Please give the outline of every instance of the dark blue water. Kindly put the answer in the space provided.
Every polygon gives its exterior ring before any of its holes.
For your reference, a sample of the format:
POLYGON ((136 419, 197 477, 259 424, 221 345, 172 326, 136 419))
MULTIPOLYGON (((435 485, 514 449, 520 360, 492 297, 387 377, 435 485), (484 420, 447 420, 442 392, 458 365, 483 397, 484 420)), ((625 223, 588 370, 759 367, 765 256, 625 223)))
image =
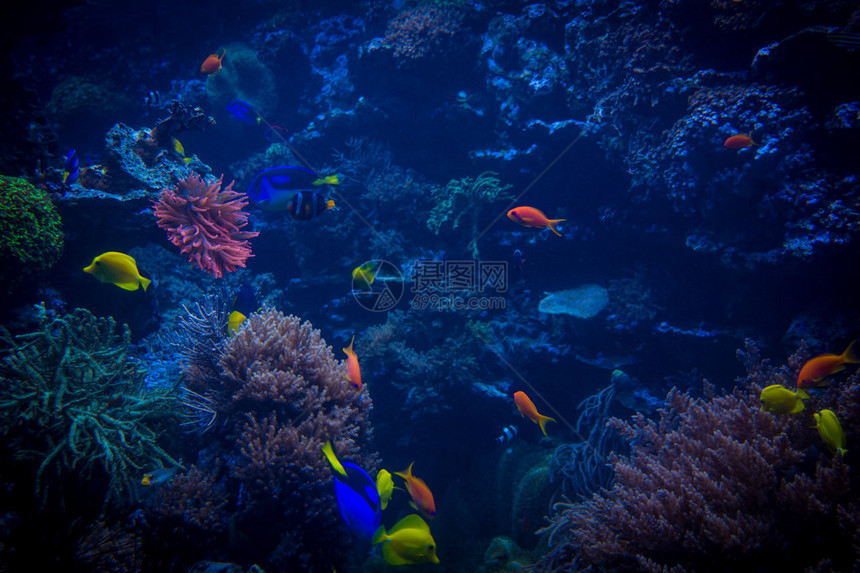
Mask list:
POLYGON ((860 193, 855 150, 860 142, 860 32, 852 2, 653 1, 439 2, 35 3, 4 10, 0 273, 4 293, 0 409, 0 570, 217 571, 381 571, 400 566, 387 552, 397 546, 414 571, 639 570, 678 566, 688 571, 856 568, 858 382, 849 345, 858 335, 858 244, 860 193), (326 442, 375 482, 378 470, 415 473, 432 492, 436 516, 412 508, 404 479, 395 475, 391 501, 378 518, 375 497, 352 472, 347 486, 360 492, 358 501, 337 500, 334 470, 320 450, 326 442), (365 533, 420 513, 430 532, 415 532, 418 548, 433 544, 440 563, 393 540, 375 544, 341 517, 346 503, 370 504, 365 533), (760 411, 762 388, 779 383, 793 396, 802 365, 825 352, 842 357, 823 370, 801 413, 760 411), (346 349, 353 337, 362 385, 348 379, 346 349), (122 261, 84 272, 103 253, 122 253, 122 261), (513 393, 528 395, 537 413, 521 416, 513 393), (841 429, 823 428, 819 412, 833 410, 841 429), (695 401, 666 399, 671 388, 695 401))

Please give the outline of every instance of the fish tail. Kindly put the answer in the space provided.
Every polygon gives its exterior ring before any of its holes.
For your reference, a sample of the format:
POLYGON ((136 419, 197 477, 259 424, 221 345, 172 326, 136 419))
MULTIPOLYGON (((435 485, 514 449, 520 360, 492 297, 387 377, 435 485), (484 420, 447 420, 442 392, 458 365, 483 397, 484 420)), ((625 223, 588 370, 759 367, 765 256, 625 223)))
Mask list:
POLYGON ((371 541, 371 545, 375 545, 382 542, 386 540, 386 531, 384 525, 380 525, 373 535, 371 541))
POLYGON ((329 185, 338 185, 339 183, 339 177, 336 173, 335 175, 326 176, 324 179, 325 183, 329 185))
POLYGON ((145 292, 152 281, 151 280, 144 277, 140 276, 140 284, 145 292))
POLYGON ((395 472, 395 475, 397 475, 407 481, 411 478, 412 478, 412 468, 414 464, 414 460, 407 469, 402 471, 403 472, 395 472))
POLYGON ((555 219, 553 220, 548 220, 547 223, 548 228, 554 233, 558 236, 562 237, 562 234, 556 229, 556 225, 561 222, 566 221, 566 219, 555 219))
POLYGON ((547 435, 545 427, 546 422, 555 422, 557 421, 553 418, 547 416, 539 415, 538 423, 542 431, 544 436, 548 436, 547 435))
POLYGON ((860 358, 854 348, 857 340, 851 341, 851 343, 842 355, 843 361, 849 363, 860 363, 860 358))
POLYGON ((335 455, 330 441, 327 441, 324 445, 322 449, 324 454, 334 470, 339 473, 345 477, 348 477, 347 473, 344 468, 335 455))
POLYGON ((222 49, 222 52, 220 56, 219 55, 219 60, 223 60, 223 59, 226 54, 226 49, 222 49))

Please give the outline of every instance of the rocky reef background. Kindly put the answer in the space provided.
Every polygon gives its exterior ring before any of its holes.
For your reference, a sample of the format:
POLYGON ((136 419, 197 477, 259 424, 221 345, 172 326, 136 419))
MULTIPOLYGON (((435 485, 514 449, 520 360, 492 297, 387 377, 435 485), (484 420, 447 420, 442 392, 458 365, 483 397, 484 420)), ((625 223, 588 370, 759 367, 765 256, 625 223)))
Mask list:
MULTIPOLYGON (((33 331, 40 318, 31 306, 42 301, 50 314, 81 307, 129 326, 132 345, 141 356, 216 284, 254 287, 259 304, 311 321, 338 356, 353 334, 373 403, 374 446, 385 466, 398 471, 414 460, 436 492, 441 513, 434 526, 442 569, 472 566, 496 570, 537 559, 548 537, 534 537, 562 487, 551 462, 560 444, 583 437, 561 422, 546 441, 513 411, 509 396, 527 381, 565 418, 576 419, 578 405, 614 380, 613 412, 654 414, 671 387, 700 394, 702 377, 726 392, 743 370, 734 355, 748 337, 779 364, 804 344, 814 352, 841 352, 858 333, 860 186, 855 150, 860 147, 859 12, 849 1, 643 0, 526 3, 501 0, 471 1, 185 3, 160 1, 132 6, 108 0, 51 8, 44 20, 13 12, 4 21, 4 113, 0 163, 2 192, 13 197, 19 188, 51 202, 52 235, 34 249, 4 242, 1 255, 11 295, 0 316, 12 335, 33 331), (247 231, 257 232, 246 268, 217 282, 178 255, 152 213, 160 192, 193 174, 245 192, 256 174, 269 166, 303 164, 342 180, 330 193, 340 207, 306 223, 250 206, 247 231), (368 312, 350 295, 352 268, 371 259, 385 259, 407 273, 421 261, 470 261, 505 262, 508 279, 504 291, 467 286, 445 294, 504 301, 501 308, 452 311, 429 307, 409 283, 399 304, 388 312, 368 312), (131 253, 157 288, 123 294, 80 272, 95 256, 109 250, 131 253), (516 226, 503 216, 513 204, 534 205, 562 223, 562 237, 516 226), (544 294, 570 292, 583 285, 597 285, 607 302, 583 318, 584 300, 571 299, 554 315, 539 310, 544 294), (265 125, 243 125, 224 109, 234 98, 249 102, 268 123, 286 128, 287 143, 265 138, 265 125), (62 185, 63 157, 74 147, 83 167, 78 183, 62 185), (198 72, 205 55, 226 50, 223 69, 211 77, 198 72), (506 424, 519 424, 520 433, 510 453, 494 439, 506 424), (724 139, 747 132, 757 145, 738 150, 722 148, 724 139), (172 149, 172 137, 182 140, 185 159, 172 149), (158 103, 143 102, 155 90, 158 103)), ((230 519, 215 499, 231 495, 214 459, 185 459, 196 467, 180 486, 207 492, 213 503, 200 531, 227 538, 230 519)), ((32 209, 9 203, 2 219, 27 230, 32 209)), ((149 375, 168 388, 177 381, 180 367, 149 375)))

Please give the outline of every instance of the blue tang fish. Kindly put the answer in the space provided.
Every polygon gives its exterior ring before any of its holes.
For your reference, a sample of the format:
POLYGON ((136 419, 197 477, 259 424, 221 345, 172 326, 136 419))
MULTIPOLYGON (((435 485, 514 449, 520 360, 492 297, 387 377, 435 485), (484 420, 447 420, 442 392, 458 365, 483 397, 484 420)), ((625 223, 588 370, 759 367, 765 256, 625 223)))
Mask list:
POLYGON ((281 166, 267 169, 257 174, 249 186, 247 194, 252 201, 273 209, 281 209, 286 208, 295 219, 307 220, 334 206, 333 202, 326 200, 320 195, 316 193, 321 186, 338 184, 339 180, 337 175, 321 177, 316 173, 303 167, 289 166, 281 166))
POLYGON ((232 100, 226 107, 227 111, 231 113, 239 122, 248 125, 259 125, 262 118, 254 109, 250 104, 241 100, 232 100))
POLYGON ((331 449, 331 444, 327 443, 323 451, 334 469, 335 487, 335 496, 337 500, 341 515, 349 530, 363 543, 369 547, 374 534, 381 524, 381 502, 375 482, 371 478, 362 468, 350 462, 339 462, 331 449))
POLYGON ((77 181, 79 173, 79 165, 75 150, 73 149, 69 151, 69 152, 65 160, 63 171, 63 184, 70 185, 77 181))

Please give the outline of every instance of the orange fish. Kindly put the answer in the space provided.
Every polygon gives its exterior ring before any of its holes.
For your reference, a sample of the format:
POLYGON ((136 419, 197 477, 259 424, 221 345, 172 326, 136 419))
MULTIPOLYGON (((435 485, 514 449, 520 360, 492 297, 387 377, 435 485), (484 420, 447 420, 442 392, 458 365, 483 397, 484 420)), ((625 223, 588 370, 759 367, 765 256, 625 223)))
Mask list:
POLYGON ((534 404, 528 396, 523 391, 516 391, 513 396, 514 401, 519 412, 523 417, 527 417, 539 425, 545 437, 547 435, 545 425, 547 421, 557 422, 556 420, 550 417, 539 414, 534 404))
POLYGON ((414 462, 404 472, 395 472, 395 475, 402 477, 405 481, 406 488, 412 499, 410 503, 414 508, 420 511, 429 519, 433 519, 436 514, 435 502, 431 491, 424 481, 412 475, 412 469, 414 462))
POLYGON ((535 208, 526 206, 520 206, 509 210, 507 214, 508 218, 517 223, 526 227, 543 228, 548 228, 557 235, 562 236, 555 226, 560 222, 567 220, 565 219, 548 219, 543 212, 535 208))
POLYGON ((736 134, 726 139, 723 144, 724 148, 729 149, 737 150, 757 145, 753 140, 749 134, 736 134))
POLYGON ((855 339, 841 355, 826 353, 813 358, 806 362, 800 371, 797 381, 798 395, 803 388, 819 385, 822 380, 828 376, 845 369, 845 363, 860 363, 860 359, 854 349, 854 347, 857 341, 855 339))
POLYGON ((222 61, 226 53, 226 49, 223 50, 220 56, 214 53, 211 54, 206 58, 201 66, 200 71, 207 74, 214 74, 221 70, 222 66, 222 61))
POLYGON ((347 356, 347 377, 351 385, 360 391, 362 385, 359 364, 357 356, 353 350, 354 334, 348 348, 343 349, 347 356))

